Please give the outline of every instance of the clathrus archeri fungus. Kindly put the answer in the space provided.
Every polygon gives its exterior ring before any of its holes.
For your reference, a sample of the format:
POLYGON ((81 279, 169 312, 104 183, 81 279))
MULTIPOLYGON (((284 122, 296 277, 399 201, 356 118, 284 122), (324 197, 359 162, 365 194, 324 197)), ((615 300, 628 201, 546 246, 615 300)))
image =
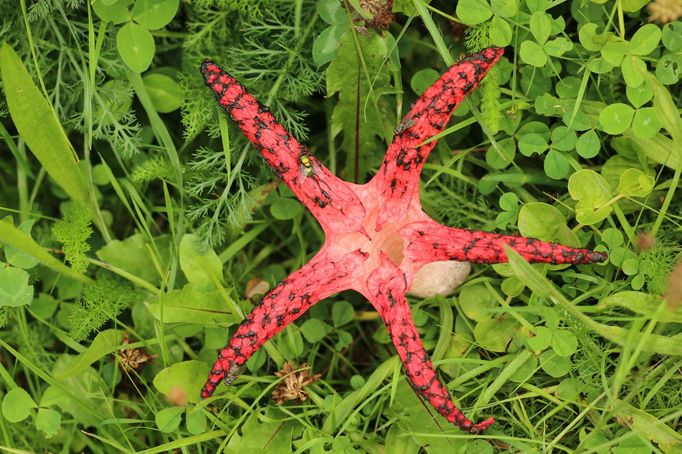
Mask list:
POLYGON ((498 48, 488 48, 463 59, 448 69, 414 104, 397 128, 378 173, 365 185, 356 185, 337 178, 280 125, 267 107, 261 104, 237 81, 212 61, 207 60, 200 66, 207 85, 214 93, 219 104, 237 124, 246 138, 252 142, 272 169, 316 218, 325 232, 326 240, 320 251, 305 265, 275 286, 242 322, 226 347, 221 350, 201 393, 204 398, 211 396, 222 379, 229 384, 237 377, 241 367, 258 348, 320 300, 343 290, 352 289, 365 296, 381 316, 413 387, 444 417, 465 431, 478 434, 493 424, 493 418, 474 424, 456 407, 439 379, 418 335, 405 294, 418 270, 428 262, 453 260, 486 263, 507 262, 505 244, 529 261, 556 264, 584 264, 606 260, 604 254, 584 249, 577 249, 529 238, 447 227, 431 219, 422 211, 419 196, 420 171, 437 141, 424 142, 445 128, 454 109, 481 80, 504 52, 498 48))

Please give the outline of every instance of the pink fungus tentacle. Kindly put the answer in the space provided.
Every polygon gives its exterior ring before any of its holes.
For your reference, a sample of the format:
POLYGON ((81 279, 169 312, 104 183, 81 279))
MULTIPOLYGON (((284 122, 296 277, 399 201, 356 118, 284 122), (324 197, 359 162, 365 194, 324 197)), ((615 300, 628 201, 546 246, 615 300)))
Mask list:
POLYGON ((384 254, 379 265, 368 278, 367 287, 369 294, 365 295, 375 308, 382 318, 407 374, 415 389, 422 396, 442 415, 461 429, 471 433, 481 433, 494 423, 494 419, 490 418, 477 424, 468 419, 454 404, 447 390, 438 377, 431 361, 424 348, 413 320, 405 293, 406 289, 406 283, 404 273, 384 254))
POLYGON ((201 392, 202 399, 211 396, 222 379, 229 385, 239 374, 241 368, 251 355, 266 342, 299 317, 312 305, 333 294, 349 288, 356 277, 356 272, 367 257, 365 253, 356 251, 339 256, 330 251, 334 248, 324 248, 308 263, 275 286, 254 308, 238 327, 236 332, 221 351, 201 392))
POLYGON ((219 104, 236 123, 246 138, 253 143, 273 170, 311 212, 327 232, 349 232, 358 231, 365 212, 363 205, 349 185, 335 176, 301 144, 277 121, 268 108, 260 103, 236 80, 211 60, 205 60, 200 68, 206 84, 213 92, 219 104))
POLYGON ((401 229, 400 233, 406 240, 405 256, 414 262, 424 264, 435 261, 445 261, 452 260, 491 264, 496 263, 503 263, 508 261, 504 248, 504 244, 516 251, 529 262, 556 264, 586 264, 605 261, 607 257, 605 254, 587 249, 573 248, 532 238, 446 227, 431 221, 420 221, 409 224, 401 229))
POLYGON ((437 140, 422 144, 426 140, 444 130, 454 110, 469 92, 473 90, 502 55, 503 51, 499 48, 489 48, 465 58, 449 68, 432 86, 427 89, 411 108, 395 131, 394 138, 387 151, 382 165, 373 180, 385 197, 386 203, 377 220, 377 230, 386 222, 401 219, 406 213, 408 201, 412 199, 419 186, 420 173, 429 154, 436 144, 437 140))

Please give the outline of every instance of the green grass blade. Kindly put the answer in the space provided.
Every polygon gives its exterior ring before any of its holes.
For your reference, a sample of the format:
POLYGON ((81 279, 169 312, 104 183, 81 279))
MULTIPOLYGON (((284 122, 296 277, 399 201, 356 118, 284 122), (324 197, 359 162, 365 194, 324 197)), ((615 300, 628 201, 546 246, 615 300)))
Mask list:
POLYGON ((91 206, 88 186, 79 170, 75 153, 66 135, 51 106, 38 89, 20 58, 6 42, 0 52, 0 68, 9 111, 12 119, 20 135, 26 142, 32 152, 54 181, 74 200, 85 206, 91 206))

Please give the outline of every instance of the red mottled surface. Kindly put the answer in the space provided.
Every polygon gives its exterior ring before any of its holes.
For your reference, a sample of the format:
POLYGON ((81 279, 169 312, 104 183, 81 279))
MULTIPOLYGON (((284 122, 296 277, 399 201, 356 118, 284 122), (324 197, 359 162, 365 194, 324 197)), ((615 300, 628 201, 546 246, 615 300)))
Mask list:
POLYGON ((310 262, 276 286, 254 309, 240 325, 226 347, 221 350, 201 394, 205 398, 211 396, 222 379, 229 384, 235 379, 246 360, 264 343, 300 316, 313 304, 341 290, 353 289, 365 296, 382 317, 409 378, 417 392, 430 402, 439 413, 466 432, 479 433, 494 423, 492 417, 475 425, 455 405, 438 377, 418 335, 405 295, 417 271, 426 263, 449 260, 494 263, 507 261, 504 245, 510 246, 530 262, 581 264, 603 261, 606 255, 584 249, 576 249, 528 238, 451 228, 436 223, 421 210, 418 187, 421 169, 435 142, 419 145, 444 129, 455 107, 480 81, 488 70, 502 56, 502 49, 490 48, 467 57, 447 70, 417 101, 398 127, 379 172, 369 183, 362 185, 347 183, 334 176, 280 125, 266 107, 259 104, 239 83, 211 61, 204 62, 201 69, 207 85, 212 89, 218 101, 274 170, 318 220, 325 231, 326 239, 322 249, 310 262))

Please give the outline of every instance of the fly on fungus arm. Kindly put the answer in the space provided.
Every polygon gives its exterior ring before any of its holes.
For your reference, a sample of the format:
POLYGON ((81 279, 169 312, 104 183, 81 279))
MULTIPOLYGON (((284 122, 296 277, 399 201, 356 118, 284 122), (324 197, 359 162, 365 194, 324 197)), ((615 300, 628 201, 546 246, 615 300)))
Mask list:
POLYGON ((422 396, 443 416, 461 429, 471 433, 481 433, 494 423, 493 417, 474 425, 454 404, 447 390, 438 377, 431 361, 423 346, 413 320, 405 293, 407 284, 403 272, 384 254, 379 265, 367 279, 366 297, 373 305, 385 323, 388 332, 406 371, 407 375, 417 392, 422 396))
POLYGON ((432 86, 427 89, 415 103, 396 129, 394 138, 388 149, 381 167, 372 181, 384 195, 385 205, 377 220, 377 231, 385 223, 401 219, 406 213, 408 201, 412 199, 419 186, 420 173, 429 154, 436 144, 437 140, 424 144, 423 142, 444 130, 454 110, 469 92, 473 90, 502 55, 503 51, 499 48, 489 48, 478 53, 468 56, 449 68, 432 86))
POLYGON ((406 240, 405 256, 410 260, 418 264, 424 264, 436 261, 446 261, 451 260, 490 264, 508 262, 504 246, 505 244, 517 252, 526 260, 532 263, 567 264, 588 264, 606 260, 606 254, 586 249, 574 248, 530 238, 463 229, 446 227, 432 221, 420 221, 409 224, 401 229, 400 235, 406 240))
POLYGON ((326 246, 304 266, 276 285, 254 308, 238 327, 236 332, 221 351, 200 394, 204 399, 211 396, 222 379, 229 385, 238 376, 244 364, 258 348, 302 315, 315 303, 335 293, 350 288, 362 264, 367 259, 366 254, 359 251, 344 253, 333 246, 326 246))
POLYGON ((358 231, 365 212, 364 207, 348 184, 335 176, 313 156, 277 121, 268 108, 260 103, 236 80, 211 60, 204 60, 201 69, 206 85, 212 90, 219 104, 238 126, 246 138, 253 143, 273 170, 317 219, 326 232, 349 232, 358 231))

